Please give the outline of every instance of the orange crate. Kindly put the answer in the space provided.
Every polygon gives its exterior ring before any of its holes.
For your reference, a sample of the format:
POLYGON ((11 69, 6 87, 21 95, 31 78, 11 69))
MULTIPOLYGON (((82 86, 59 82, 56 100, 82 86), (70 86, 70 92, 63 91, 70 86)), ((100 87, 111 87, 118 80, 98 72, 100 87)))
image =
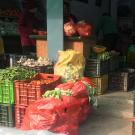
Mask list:
POLYGON ((54 89, 55 87, 61 83, 61 81, 60 77, 52 74, 45 74, 41 73, 39 74, 38 74, 31 80, 22 81, 18 80, 14 82, 15 96, 15 101, 16 105, 21 105, 26 106, 32 103, 36 100, 40 98, 45 92, 45 91, 54 89))
POLYGON ((15 106, 15 124, 16 128, 20 128, 23 122, 23 121, 25 114, 27 106, 15 106))

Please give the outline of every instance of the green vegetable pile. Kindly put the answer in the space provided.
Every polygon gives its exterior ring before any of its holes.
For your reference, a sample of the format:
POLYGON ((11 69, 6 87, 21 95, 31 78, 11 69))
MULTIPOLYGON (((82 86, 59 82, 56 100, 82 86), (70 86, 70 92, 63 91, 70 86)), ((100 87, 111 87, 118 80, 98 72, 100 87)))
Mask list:
POLYGON ((106 51, 106 52, 101 53, 97 54, 92 52, 90 56, 90 58, 92 58, 104 61, 107 60, 109 60, 111 57, 111 53, 106 51))
POLYGON ((30 79, 31 78, 36 74, 35 71, 29 70, 19 67, 12 67, 14 68, 10 68, 2 69, 0 71, 0 81, 4 81, 2 80, 7 81, 22 80, 30 79))
POLYGON ((72 92, 69 90, 66 91, 58 89, 54 89, 56 90, 50 90, 44 93, 43 97, 46 98, 51 97, 59 99, 62 97, 60 96, 72 96, 72 92))

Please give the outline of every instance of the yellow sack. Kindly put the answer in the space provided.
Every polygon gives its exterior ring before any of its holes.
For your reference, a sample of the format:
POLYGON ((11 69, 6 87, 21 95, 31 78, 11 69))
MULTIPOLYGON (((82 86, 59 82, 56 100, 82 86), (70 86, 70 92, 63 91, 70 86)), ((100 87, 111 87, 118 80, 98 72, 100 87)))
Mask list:
POLYGON ((68 50, 66 51, 60 51, 58 52, 59 58, 58 56, 58 61, 55 66, 54 69, 54 74, 56 75, 60 75, 62 77, 62 81, 65 82, 78 79, 83 76, 85 64, 85 60, 83 56, 84 55, 79 52, 72 50, 68 50))

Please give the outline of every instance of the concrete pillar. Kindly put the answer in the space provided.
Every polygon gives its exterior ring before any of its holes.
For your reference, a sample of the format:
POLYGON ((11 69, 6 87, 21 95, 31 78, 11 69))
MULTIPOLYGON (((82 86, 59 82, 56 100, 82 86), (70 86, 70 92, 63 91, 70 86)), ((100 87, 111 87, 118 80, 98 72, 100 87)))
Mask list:
POLYGON ((47 0, 47 31, 48 35, 47 33, 48 47, 48 52, 49 58, 53 59, 55 60, 57 55, 57 51, 59 50, 63 50, 63 43, 64 39, 63 32, 63 0, 47 0))

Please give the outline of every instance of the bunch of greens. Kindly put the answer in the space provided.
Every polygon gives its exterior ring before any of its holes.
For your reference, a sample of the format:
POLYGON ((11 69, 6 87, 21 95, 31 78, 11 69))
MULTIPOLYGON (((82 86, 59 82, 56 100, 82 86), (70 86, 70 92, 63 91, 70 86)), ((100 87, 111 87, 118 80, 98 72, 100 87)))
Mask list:
POLYGON ((72 96, 72 92, 69 90, 66 91, 58 89, 54 89, 56 90, 50 90, 44 93, 43 97, 46 98, 51 97, 59 99, 62 97, 60 96, 72 96))
POLYGON ((10 68, 2 69, 0 71, 0 81, 4 81, 2 80, 9 81, 20 80, 24 80, 32 78, 35 74, 35 71, 29 70, 19 67, 12 67, 14 68, 10 68))

